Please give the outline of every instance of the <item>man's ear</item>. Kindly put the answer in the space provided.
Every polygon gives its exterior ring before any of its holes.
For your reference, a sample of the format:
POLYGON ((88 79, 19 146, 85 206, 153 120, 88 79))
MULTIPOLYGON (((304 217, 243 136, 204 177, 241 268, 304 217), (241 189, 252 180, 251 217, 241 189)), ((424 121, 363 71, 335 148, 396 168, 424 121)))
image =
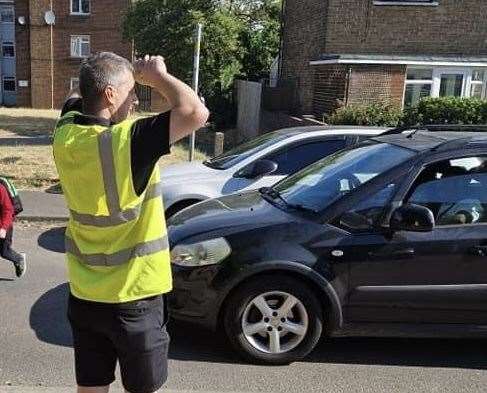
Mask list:
POLYGON ((115 102, 116 90, 111 86, 110 85, 106 87, 104 93, 105 98, 108 103, 113 105, 115 102))

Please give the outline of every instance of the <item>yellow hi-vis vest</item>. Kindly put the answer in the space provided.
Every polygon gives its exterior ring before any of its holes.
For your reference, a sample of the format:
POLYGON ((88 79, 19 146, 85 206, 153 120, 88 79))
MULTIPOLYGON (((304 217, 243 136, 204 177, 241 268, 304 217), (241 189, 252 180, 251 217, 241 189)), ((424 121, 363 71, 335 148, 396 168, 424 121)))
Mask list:
POLYGON ((76 297, 85 300, 108 303, 123 303, 169 292, 172 288, 169 248, 164 217, 159 169, 157 164, 144 191, 139 197, 134 190, 131 168, 131 130, 134 120, 128 120, 112 126, 74 124, 74 118, 79 112, 68 112, 56 124, 53 146, 54 157, 60 180, 70 213, 70 218, 66 232, 66 251, 71 293, 76 297))

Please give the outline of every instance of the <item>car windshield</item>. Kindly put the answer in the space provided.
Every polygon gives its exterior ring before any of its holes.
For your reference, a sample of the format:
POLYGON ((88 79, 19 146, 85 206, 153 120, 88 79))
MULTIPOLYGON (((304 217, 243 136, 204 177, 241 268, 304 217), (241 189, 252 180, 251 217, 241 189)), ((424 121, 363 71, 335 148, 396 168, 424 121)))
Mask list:
POLYGON ((289 135, 273 132, 265 134, 250 141, 240 145, 214 158, 204 162, 204 164, 214 169, 228 169, 249 157, 261 151, 274 144, 287 138, 289 135))
POLYGON ((320 211, 344 195, 363 184, 412 157, 415 153, 410 150, 385 143, 366 142, 368 143, 352 149, 340 151, 322 160, 287 178, 273 188, 287 204, 298 206, 315 211, 320 211))

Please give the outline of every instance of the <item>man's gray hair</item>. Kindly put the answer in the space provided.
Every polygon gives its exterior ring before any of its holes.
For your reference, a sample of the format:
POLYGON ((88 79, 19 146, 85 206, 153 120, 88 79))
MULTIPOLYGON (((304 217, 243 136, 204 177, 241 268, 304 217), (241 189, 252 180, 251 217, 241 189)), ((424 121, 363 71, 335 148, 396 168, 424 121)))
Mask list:
POLYGON ((111 52, 100 52, 83 61, 80 70, 79 87, 81 95, 85 103, 90 104, 98 101, 101 97, 105 89, 109 86, 118 87, 123 81, 127 71, 134 73, 133 65, 126 59, 111 52))

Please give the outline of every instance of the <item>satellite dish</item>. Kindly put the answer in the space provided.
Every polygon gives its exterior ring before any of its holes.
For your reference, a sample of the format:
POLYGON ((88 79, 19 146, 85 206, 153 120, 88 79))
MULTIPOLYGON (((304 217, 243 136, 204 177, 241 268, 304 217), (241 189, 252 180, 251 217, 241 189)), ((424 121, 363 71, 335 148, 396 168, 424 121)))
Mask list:
POLYGON ((54 25, 55 23, 55 15, 53 11, 49 10, 50 11, 46 11, 44 15, 44 19, 47 25, 54 25))
POLYGON ((19 16, 17 20, 20 26, 21 25, 25 25, 26 23, 26 18, 23 16, 19 16))

